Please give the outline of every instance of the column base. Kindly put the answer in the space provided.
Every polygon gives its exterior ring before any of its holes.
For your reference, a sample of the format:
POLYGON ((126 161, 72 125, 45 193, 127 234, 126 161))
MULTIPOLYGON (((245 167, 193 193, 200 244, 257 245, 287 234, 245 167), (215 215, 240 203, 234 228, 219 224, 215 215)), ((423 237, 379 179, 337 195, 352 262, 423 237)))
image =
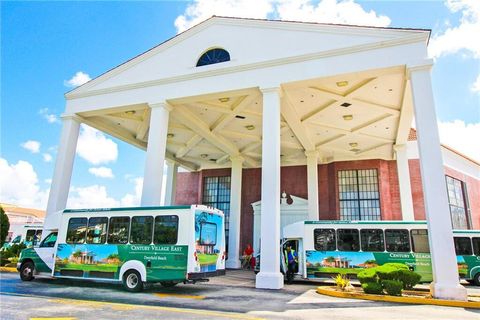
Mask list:
POLYGON ((256 275, 256 288, 265 289, 279 289, 283 288, 284 284, 284 279, 283 275, 279 272, 274 273, 262 272, 262 271, 256 275))
POLYGON ((226 264, 226 268, 233 269, 241 269, 241 261, 237 258, 233 259, 227 259, 226 264))
POLYGON ((468 300, 468 296, 466 288, 459 284, 450 285, 448 284, 441 284, 433 282, 430 285, 430 291, 433 297, 439 299, 451 300, 466 301, 468 300))

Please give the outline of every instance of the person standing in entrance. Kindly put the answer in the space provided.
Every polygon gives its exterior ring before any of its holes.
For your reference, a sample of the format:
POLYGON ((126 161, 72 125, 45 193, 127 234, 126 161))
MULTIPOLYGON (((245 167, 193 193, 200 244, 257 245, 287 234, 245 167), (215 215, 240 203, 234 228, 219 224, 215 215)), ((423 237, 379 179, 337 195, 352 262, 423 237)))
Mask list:
POLYGON ((254 252, 253 249, 249 243, 243 253, 243 259, 242 268, 246 268, 250 269, 251 265, 250 263, 252 258, 253 252, 254 252))
POLYGON ((287 265, 287 282, 288 284, 292 283, 294 275, 298 261, 298 256, 295 250, 293 249, 292 249, 291 245, 287 245, 285 252, 284 250, 285 261, 287 265))

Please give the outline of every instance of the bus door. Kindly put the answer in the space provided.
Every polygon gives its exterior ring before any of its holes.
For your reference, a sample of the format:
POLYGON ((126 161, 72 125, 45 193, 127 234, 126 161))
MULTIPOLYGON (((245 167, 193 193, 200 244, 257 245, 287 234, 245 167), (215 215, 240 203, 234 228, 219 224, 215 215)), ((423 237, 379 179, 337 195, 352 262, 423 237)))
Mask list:
POLYGON ((286 275, 287 267, 288 269, 287 262, 287 256, 286 258, 287 251, 287 247, 291 246, 290 247, 292 251, 293 249, 297 255, 297 259, 298 263, 296 264, 295 273, 296 274, 298 274, 300 269, 301 270, 303 269, 300 266, 302 259, 299 242, 301 242, 297 239, 289 239, 285 241, 284 241, 282 246, 281 255, 281 264, 282 270, 286 275))
POLYGON ((39 272, 51 272, 53 269, 55 252, 56 248, 57 232, 52 232, 41 242, 39 246, 34 248, 35 251, 39 257, 42 261, 35 262, 36 267, 39 272))

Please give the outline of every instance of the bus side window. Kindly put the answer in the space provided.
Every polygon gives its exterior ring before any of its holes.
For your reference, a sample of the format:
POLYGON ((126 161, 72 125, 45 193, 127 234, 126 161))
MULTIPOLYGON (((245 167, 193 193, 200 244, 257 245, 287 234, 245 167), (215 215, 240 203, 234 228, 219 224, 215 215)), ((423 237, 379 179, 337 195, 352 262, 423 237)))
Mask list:
POLYGON ((107 228, 108 218, 106 217, 93 217, 88 220, 87 242, 89 244, 101 244, 105 243, 106 239, 107 228))
POLYGON ((392 252, 410 252, 409 232, 406 230, 387 229, 385 232, 385 237, 386 247, 387 251, 392 252))
POLYGON ((314 247, 316 251, 335 251, 336 249, 336 241, 335 230, 333 229, 315 229, 314 232, 314 247))
POLYGON ((152 242, 153 220, 153 216, 136 216, 132 218, 131 226, 130 241, 131 244, 151 244, 152 242))
POLYGON ((85 243, 85 239, 87 226, 87 218, 70 218, 68 226, 66 239, 66 243, 73 244, 81 244, 85 243))
POLYGON ((36 230, 32 229, 28 229, 26 233, 25 242, 33 242, 35 235, 36 230))
POLYGON ((128 240, 130 225, 130 217, 111 217, 110 220, 108 232, 108 244, 127 244, 128 240))
POLYGON ((178 236, 178 216, 174 215, 170 215, 166 216, 155 216, 154 239, 154 244, 176 244, 178 236))
POLYGON ((337 247, 339 251, 359 251, 360 246, 359 239, 359 231, 356 229, 338 229, 337 232, 337 247))
POLYGON ((468 255, 472 255, 472 247, 471 242, 469 237, 454 237, 454 240, 455 252, 457 256, 468 255))
POLYGON ((424 229, 412 229, 411 231, 411 235, 413 251, 417 253, 428 253, 430 252, 429 247, 428 234, 428 230, 424 229))
POLYGON ((473 247, 473 251, 474 255, 479 256, 480 256, 480 239, 479 237, 475 237, 473 238, 472 239, 473 247))
POLYGON ((361 245, 362 251, 371 252, 381 252, 385 251, 384 238, 383 229, 361 229, 361 245))

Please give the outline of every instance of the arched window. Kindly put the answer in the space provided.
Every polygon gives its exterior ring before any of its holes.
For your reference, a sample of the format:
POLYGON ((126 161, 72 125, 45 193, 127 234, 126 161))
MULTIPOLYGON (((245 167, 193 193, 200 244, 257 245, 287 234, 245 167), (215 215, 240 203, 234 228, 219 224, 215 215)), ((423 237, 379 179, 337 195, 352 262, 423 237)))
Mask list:
POLYGON ((197 62, 197 67, 207 65, 230 61, 230 56, 229 54, 226 50, 218 48, 213 49, 209 50, 202 55, 197 62))

